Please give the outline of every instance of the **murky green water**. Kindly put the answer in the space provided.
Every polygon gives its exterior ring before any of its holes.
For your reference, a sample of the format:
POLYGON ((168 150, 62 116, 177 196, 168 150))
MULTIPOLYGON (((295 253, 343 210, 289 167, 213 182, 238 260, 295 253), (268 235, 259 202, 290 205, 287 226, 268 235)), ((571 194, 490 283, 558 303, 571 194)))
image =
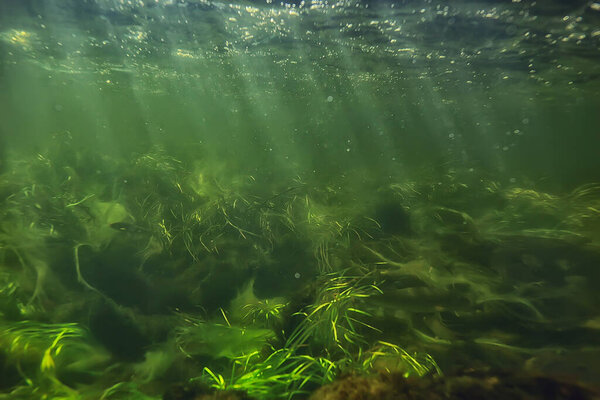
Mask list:
POLYGON ((589 1, 344 1, 272 2, 3 0, 0 4, 0 326, 1 398, 140 399, 174 396, 174 385, 204 385, 243 390, 258 399, 307 397, 311 391, 341 375, 391 370, 414 376, 483 367, 554 376, 593 385, 600 374, 599 356, 600 158, 600 3, 589 1))

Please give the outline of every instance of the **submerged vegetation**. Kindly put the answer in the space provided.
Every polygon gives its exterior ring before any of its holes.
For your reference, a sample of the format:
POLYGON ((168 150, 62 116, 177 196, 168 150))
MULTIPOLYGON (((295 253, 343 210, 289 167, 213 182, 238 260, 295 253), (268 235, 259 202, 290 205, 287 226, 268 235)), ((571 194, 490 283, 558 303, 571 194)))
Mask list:
POLYGON ((562 196, 483 180, 470 187, 451 174, 444 183, 400 182, 378 188, 371 196, 347 204, 345 188, 330 183, 325 186, 298 178, 282 187, 258 184, 253 176, 232 176, 217 166, 179 161, 158 148, 129 161, 89 158, 75 150, 65 159, 65 141, 45 154, 10 164, 1 179, 2 206, 0 311, 3 372, 2 390, 8 398, 152 398, 174 396, 173 384, 195 387, 239 391, 257 399, 301 398, 341 375, 391 373, 412 376, 441 375, 443 370, 481 366, 523 368, 540 373, 553 372, 553 364, 578 369, 577 359, 593 358, 599 347, 594 283, 599 259, 600 185, 586 185, 562 196), (476 199, 483 195, 496 206, 488 209, 476 199), (463 194, 467 186, 472 200, 463 194))
POLYGON ((600 380, 600 179, 598 120, 600 93, 600 3, 593 1, 416 1, 324 0, 239 2, 200 0, 0 0, 0 400, 207 400, 483 398, 600 397, 593 388, 600 380))

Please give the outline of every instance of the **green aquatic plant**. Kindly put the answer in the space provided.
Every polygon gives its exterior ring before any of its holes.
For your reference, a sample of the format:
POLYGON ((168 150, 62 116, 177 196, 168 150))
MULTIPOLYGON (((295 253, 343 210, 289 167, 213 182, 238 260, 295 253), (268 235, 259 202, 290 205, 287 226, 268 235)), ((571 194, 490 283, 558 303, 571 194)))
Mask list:
POLYGON ((19 284, 14 278, 13 274, 7 273, 0 271, 0 320, 5 319, 13 319, 10 317, 15 317, 20 316, 23 305, 18 298, 19 284))
POLYGON ((208 253, 219 254, 220 248, 240 239, 261 236, 254 229, 253 219, 246 211, 251 205, 246 194, 250 180, 231 175, 218 163, 194 165, 190 170, 183 169, 180 161, 161 155, 151 153, 140 156, 131 168, 131 174, 139 182, 133 187, 132 194, 126 198, 129 208, 133 210, 133 216, 166 250, 173 254, 184 251, 196 262, 208 253), (139 184, 145 181, 149 184, 139 184))
POLYGON ((560 232, 565 232, 571 235, 580 235, 585 239, 597 239, 599 233, 597 228, 600 217, 600 184, 590 183, 578 187, 568 193, 562 195, 546 193, 526 188, 514 188, 505 191, 504 196, 508 200, 507 211, 501 214, 501 219, 496 223, 495 230, 512 233, 516 230, 546 230, 546 235, 560 236, 560 232))
POLYGON ((2 331, 0 331, 0 339, 3 344, 3 348, 10 355, 17 357, 17 359, 31 355, 35 357, 41 353, 43 354, 40 361, 40 370, 45 371, 53 370, 55 366, 53 358, 60 353, 64 344, 69 342, 76 338, 81 339, 84 335, 84 331, 76 324, 46 324, 30 321, 22 321, 9 324, 4 324, 2 331))
POLYGON ((243 391, 256 398, 263 399, 291 399, 298 395, 305 395, 310 392, 309 388, 317 387, 332 381, 335 377, 338 371, 335 363, 323 357, 313 357, 309 355, 297 353, 297 349, 285 347, 274 351, 264 358, 258 353, 251 354, 246 357, 236 360, 232 365, 230 377, 226 378, 207 367, 203 369, 203 374, 199 379, 209 383, 211 387, 220 390, 238 390, 243 391))
POLYGON ((204 368, 202 376, 198 379, 209 384, 213 388, 219 390, 239 390, 259 399, 292 399, 298 396, 305 396, 316 388, 333 381, 342 373, 363 374, 367 375, 374 372, 402 372, 405 377, 416 376, 420 377, 430 374, 443 374, 435 361, 429 354, 410 354, 398 346, 391 343, 380 341, 369 351, 359 351, 352 360, 345 358, 335 360, 298 353, 299 349, 286 347, 273 351, 266 359, 256 362, 253 358, 260 359, 260 355, 254 354, 241 360, 236 360, 232 367, 231 375, 227 378, 207 367, 204 368))
MULTIPOLYGON (((41 252, 46 248, 38 238, 35 238, 34 231, 27 234, 27 236, 19 236, 19 239, 32 235, 32 240, 23 244, 15 243, 13 238, 6 241, 0 249, 0 252, 4 258, 10 252, 18 261, 18 265, 22 268, 21 275, 34 277, 34 285, 28 300, 20 308, 22 312, 36 308, 43 308, 43 304, 46 297, 45 284, 52 273, 41 252)), ((16 235, 17 229, 12 233, 16 235)))
POLYGON ((429 374, 443 375, 441 370, 431 355, 424 353, 419 353, 409 354, 406 350, 395 344, 383 341, 378 341, 375 346, 358 358, 362 363, 362 370, 372 370, 390 372, 402 372, 405 377, 416 376, 420 377, 429 374))
POLYGON ((90 349, 84 342, 85 332, 76 324, 46 324, 30 321, 22 321, 3 325, 0 331, 0 341, 2 349, 6 356, 16 367, 23 381, 23 385, 14 389, 12 395, 18 398, 19 393, 37 393, 41 396, 48 396, 54 399, 75 399, 79 397, 77 391, 63 383, 58 377, 57 370, 68 367, 69 362, 75 361, 74 356, 89 353, 90 349))
POLYGON ((294 315, 302 320, 288 336, 282 348, 272 348, 268 355, 257 351, 232 359, 231 371, 225 375, 221 372, 206 366, 200 379, 218 390, 241 390, 259 399, 289 399, 306 394, 315 388, 333 380, 341 373, 369 373, 385 363, 396 371, 400 370, 407 375, 421 376, 430 371, 440 372, 432 357, 412 355, 397 346, 387 342, 379 342, 368 351, 362 349, 370 347, 364 330, 377 332, 376 328, 367 322, 371 315, 362 308, 369 297, 382 293, 370 275, 351 275, 346 271, 323 275, 320 279, 321 285, 314 304, 294 315))
POLYGON ((239 327, 204 321, 189 315, 181 315, 185 323, 177 329, 175 340, 177 348, 187 357, 191 358, 199 356, 207 356, 216 359, 222 358, 233 359, 240 357, 244 357, 259 351, 265 346, 268 340, 274 337, 273 331, 269 329, 251 328, 239 327))
POLYGON ((595 183, 580 186, 564 197, 564 201, 569 214, 562 222, 561 226, 569 230, 574 230, 578 233, 583 234, 593 240, 600 239, 600 203, 600 184, 595 183))
POLYGON ((324 348, 329 353, 334 353, 338 350, 345 354, 349 351, 349 347, 365 344, 364 330, 378 331, 378 329, 365 321, 371 317, 370 313, 362 308, 367 298, 382 292, 369 274, 361 275, 346 275, 342 272, 326 274, 322 277, 323 283, 319 290, 315 303, 306 310, 296 313, 304 318, 298 328, 288 338, 287 344, 291 347, 307 344, 324 348))
MULTIPOLYGON (((301 321, 278 339, 281 348, 273 347, 277 341, 274 329, 283 329, 289 299, 255 299, 242 306, 239 318, 219 324, 188 316, 172 332, 173 342, 184 357, 195 361, 210 362, 199 379, 210 382, 215 388, 244 390, 258 398, 291 398, 303 394, 347 371, 367 372, 383 364, 406 363, 416 372, 419 359, 397 347, 371 344, 378 331, 371 321, 370 299, 381 294, 378 282, 349 253, 356 241, 372 237, 360 227, 357 208, 340 208, 339 201, 343 194, 333 189, 313 189, 303 185, 288 190, 256 190, 243 178, 227 177, 204 167, 205 176, 192 186, 192 173, 179 167, 179 162, 145 153, 130 166, 131 185, 125 190, 114 189, 114 197, 94 195, 89 190, 75 189, 40 218, 34 208, 27 209, 36 220, 35 227, 46 230, 35 243, 35 249, 25 255, 23 246, 15 249, 28 266, 49 237, 67 239, 62 244, 75 264, 75 276, 81 285, 107 299, 103 293, 86 281, 86 269, 79 257, 83 245, 99 252, 115 239, 134 242, 137 238, 125 230, 120 232, 110 226, 116 224, 134 224, 141 227, 146 248, 142 250, 147 256, 163 252, 165 256, 195 261, 194 268, 201 268, 206 256, 219 254, 232 260, 241 255, 255 257, 251 262, 270 257, 279 261, 274 250, 284 247, 282 236, 308 256, 302 262, 317 264, 321 274, 313 286, 316 290, 313 304, 300 310, 293 316, 301 321), (47 216, 55 212, 55 218, 71 222, 76 229, 68 229, 57 224, 46 226, 47 216), (353 265, 352 270, 340 271, 343 265, 353 265), (269 191, 280 193, 270 197, 269 191)), ((63 357, 72 340, 70 331, 49 334, 51 339, 41 347, 35 371, 42 376, 50 376, 65 365, 63 357)), ((135 382, 152 384, 176 362, 169 353, 147 352, 145 362, 131 368, 135 382)), ((123 381, 107 388, 99 397, 106 399, 129 398, 148 398, 136 385, 123 381)), ((67 386, 62 395, 58 379, 54 389, 43 389, 55 398, 78 395, 67 386)), ((61 188, 50 184, 45 195, 61 188)), ((50 268, 47 258, 38 257, 44 264, 50 268)), ((30 378, 35 388, 39 379, 30 378)), ((151 281, 152 272, 144 271, 151 281)), ((205 279, 210 284, 210 274, 205 279)))
MULTIPOLYGON (((204 367, 202 376, 192 379, 202 381, 219 390, 243 390, 251 396, 262 399, 291 398, 298 393, 307 393, 303 389, 309 382, 322 384, 331 379, 334 366, 323 359, 297 353, 297 347, 289 348, 273 349, 265 356, 268 340, 274 339, 273 331, 268 329, 244 328, 205 322, 186 315, 187 326, 179 329, 175 342, 180 351, 188 358, 211 356, 213 359, 226 358, 231 361, 231 369, 227 378, 222 375, 223 371, 214 371, 209 367, 204 367), (323 368, 330 370, 324 373, 323 368)), ((223 312, 226 323, 230 322, 223 312)))
POLYGON ((100 396, 98 400, 158 400, 162 397, 151 396, 147 395, 140 391, 138 385, 134 382, 119 382, 104 390, 100 396))
POLYGON ((288 304, 271 299, 257 300, 257 301, 251 304, 247 304, 243 307, 246 312, 243 318, 247 321, 254 325, 264 326, 269 328, 273 328, 278 323, 282 321, 282 313, 288 304))
POLYGON ((302 238, 310 243, 319 273, 324 274, 339 270, 347 259, 346 255, 352 240, 359 240, 363 237, 370 237, 368 230, 363 226, 366 221, 370 226, 372 222, 362 216, 362 210, 361 206, 351 207, 345 205, 338 199, 342 194, 340 190, 332 187, 322 188, 310 186, 296 179, 293 184, 278 194, 274 200, 268 202, 269 206, 258 208, 261 235, 266 238, 272 247, 280 237, 290 234, 297 238, 302 238))
POLYGON ((306 395, 315 388, 332 381, 342 373, 352 373, 367 374, 374 371, 392 370, 396 372, 400 371, 406 376, 422 376, 429 373, 442 373, 430 355, 410 354, 398 346, 388 342, 378 341, 375 346, 370 347, 361 329, 378 330, 364 321, 371 315, 360 308, 365 299, 382 292, 376 284, 369 281, 370 277, 332 273, 323 277, 324 283, 315 303, 304 311, 294 314, 302 319, 281 348, 272 350, 266 357, 258 350, 233 359, 228 375, 205 366, 200 380, 219 390, 241 390, 259 399, 290 399, 306 395))

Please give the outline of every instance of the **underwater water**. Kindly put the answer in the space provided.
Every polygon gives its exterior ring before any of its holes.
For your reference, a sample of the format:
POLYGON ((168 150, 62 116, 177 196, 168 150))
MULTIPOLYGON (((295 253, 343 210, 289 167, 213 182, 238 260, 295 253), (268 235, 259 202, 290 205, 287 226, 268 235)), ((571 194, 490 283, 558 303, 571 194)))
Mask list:
POLYGON ((426 380, 476 371, 469 379, 500 383, 511 375, 541 377, 592 391, 600 375, 600 1, 389 0, 292 1, 124 0, 0 0, 0 399, 198 399, 202 398, 333 399, 314 391, 342 377, 358 376, 367 387, 378 374, 426 380))

